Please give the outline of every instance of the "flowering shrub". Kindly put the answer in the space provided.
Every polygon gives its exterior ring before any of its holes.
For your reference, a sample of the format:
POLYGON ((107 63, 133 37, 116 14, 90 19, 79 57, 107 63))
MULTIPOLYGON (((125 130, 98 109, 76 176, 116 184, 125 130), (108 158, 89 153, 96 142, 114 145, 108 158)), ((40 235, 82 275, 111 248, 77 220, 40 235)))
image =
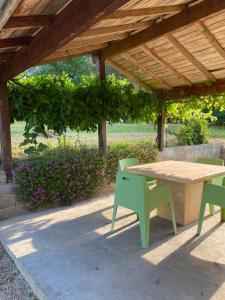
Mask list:
POLYGON ((77 149, 72 149, 68 147, 49 151, 39 157, 27 159, 17 164, 16 171, 16 181, 18 185, 17 192, 18 190, 19 197, 31 210, 50 205, 69 205, 74 202, 87 198, 93 194, 104 183, 104 175, 105 163, 104 161, 96 149, 89 149, 85 148, 77 149))
POLYGON ((105 182, 109 183, 114 181, 119 159, 131 157, 136 157, 142 163, 155 161, 157 153, 156 147, 150 142, 140 142, 135 144, 129 143, 121 143, 109 146, 108 153, 106 157, 101 156, 96 148, 90 148, 84 147, 78 148, 74 148, 66 146, 46 151, 41 155, 17 162, 15 169, 15 174, 19 199, 25 203, 31 209, 55 205, 69 205, 75 202, 92 196, 105 182))

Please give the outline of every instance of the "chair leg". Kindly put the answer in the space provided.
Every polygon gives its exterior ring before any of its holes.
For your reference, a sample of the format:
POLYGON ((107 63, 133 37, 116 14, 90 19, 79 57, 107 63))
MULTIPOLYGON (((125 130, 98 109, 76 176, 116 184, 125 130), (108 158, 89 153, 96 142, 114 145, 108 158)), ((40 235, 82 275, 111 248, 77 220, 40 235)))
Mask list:
POLYGON ((171 217, 173 226, 174 234, 177 234, 177 230, 176 221, 175 212, 174 208, 173 201, 170 201, 169 204, 170 209, 171 213, 171 217))
POLYGON ((200 210, 199 218, 198 223, 197 235, 200 235, 201 233, 202 225, 204 217, 205 210, 206 204, 205 202, 202 202, 200 210))
POLYGON ((142 248, 149 248, 149 243, 150 223, 149 214, 143 213, 139 214, 140 229, 141 239, 142 248))
POLYGON ((116 220, 117 208, 118 206, 114 204, 113 210, 112 219, 111 231, 114 231, 114 225, 116 220))
POLYGON ((139 216, 137 212, 136 215, 136 221, 139 221, 139 216))
POLYGON ((215 209, 213 204, 209 204, 209 209, 211 217, 212 216, 215 214, 215 209))
POLYGON ((222 207, 221 210, 221 222, 225 222, 225 208, 222 207))

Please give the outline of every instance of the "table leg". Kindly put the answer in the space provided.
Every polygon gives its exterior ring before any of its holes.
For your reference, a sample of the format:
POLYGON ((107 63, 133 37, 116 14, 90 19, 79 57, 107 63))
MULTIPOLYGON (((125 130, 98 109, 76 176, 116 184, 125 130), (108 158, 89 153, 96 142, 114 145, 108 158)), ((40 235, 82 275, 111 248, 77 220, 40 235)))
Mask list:
POLYGON ((225 222, 225 208, 221 208, 221 222, 225 222))
MULTIPOLYGON (((171 182, 162 180, 157 180, 158 184, 167 182, 171 184, 173 192, 173 198, 174 202, 176 219, 177 223, 182 225, 186 225, 198 220, 201 202, 202 193, 203 187, 203 182, 187 184, 171 182)), ((171 219, 170 212, 168 205, 163 205, 157 209, 157 215, 163 218, 167 219, 171 219)))

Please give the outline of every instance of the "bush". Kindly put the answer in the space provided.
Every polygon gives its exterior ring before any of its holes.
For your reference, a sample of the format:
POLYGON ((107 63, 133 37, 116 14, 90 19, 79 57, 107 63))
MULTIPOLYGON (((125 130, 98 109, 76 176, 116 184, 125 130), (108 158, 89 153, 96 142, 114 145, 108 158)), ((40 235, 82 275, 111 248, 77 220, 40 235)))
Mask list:
POLYGON ((40 157, 32 158, 20 162, 16 169, 16 181, 18 185, 17 192, 18 190, 19 198, 31 209, 36 209, 41 207, 45 207, 49 205, 69 205, 74 202, 87 198, 93 194, 104 183, 104 176, 105 162, 96 149, 90 149, 84 148, 78 149, 74 149, 67 147, 69 148, 61 148, 54 150, 48 151, 40 157))
POLYGON ((156 145, 149 141, 139 141, 141 142, 134 143, 130 143, 126 142, 122 143, 117 143, 113 144, 108 147, 106 165, 106 172, 105 170, 107 182, 114 182, 118 164, 118 159, 129 158, 133 157, 137 158, 140 163, 150 163, 156 161, 157 155, 157 150, 156 145))
POLYGON ((184 123, 180 128, 177 137, 178 137, 178 141, 180 145, 188 145, 199 144, 203 144, 208 142, 208 128, 207 121, 203 119, 198 119, 192 118, 184 123))
POLYGON ((26 204, 28 208, 33 209, 55 205, 69 205, 80 200, 90 198, 105 182, 109 183, 114 181, 117 168, 118 160, 123 158, 136 157, 142 163, 152 162, 156 160, 157 150, 154 144, 150 142, 140 142, 135 144, 131 143, 120 143, 108 147, 108 153, 106 157, 101 156, 96 148, 80 147, 81 148, 63 147, 45 151, 42 155, 34 156, 16 163, 15 171, 17 186, 18 198, 26 204))

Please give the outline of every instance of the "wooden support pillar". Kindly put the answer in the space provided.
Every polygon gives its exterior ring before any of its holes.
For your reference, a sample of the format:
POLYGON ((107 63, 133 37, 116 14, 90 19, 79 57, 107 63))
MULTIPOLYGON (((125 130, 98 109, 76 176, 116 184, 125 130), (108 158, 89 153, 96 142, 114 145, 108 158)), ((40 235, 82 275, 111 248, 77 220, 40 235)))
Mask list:
POLYGON ((5 82, 0 82, 0 134, 1 142, 2 156, 2 160, 3 168, 6 173, 7 179, 10 179, 12 176, 12 156, 11 143, 10 122, 10 109, 8 99, 7 83, 5 82))
POLYGON ((158 116, 157 123, 157 139, 158 147, 159 151, 163 151, 165 143, 165 113, 163 112, 158 116))
MULTIPOLYGON (((102 154, 104 154, 106 153, 107 145, 107 135, 106 124, 106 120, 102 120, 98 125, 98 137, 99 149, 102 154)), ((100 51, 96 54, 95 55, 96 71, 98 75, 100 80, 105 80, 106 76, 105 69, 105 61, 102 56, 100 51)))

